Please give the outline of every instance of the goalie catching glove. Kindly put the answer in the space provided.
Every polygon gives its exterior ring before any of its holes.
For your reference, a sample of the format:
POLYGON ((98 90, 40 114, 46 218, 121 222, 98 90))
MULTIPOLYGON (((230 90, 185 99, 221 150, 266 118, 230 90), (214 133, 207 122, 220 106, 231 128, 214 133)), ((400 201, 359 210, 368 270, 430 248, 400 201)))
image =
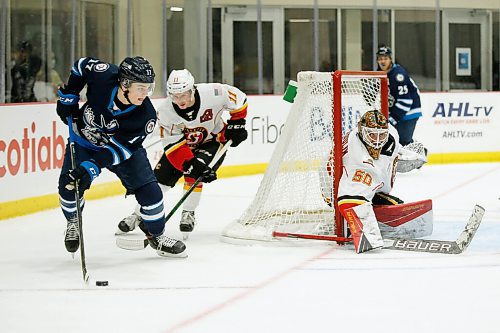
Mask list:
POLYGON ((215 171, 211 168, 200 158, 195 157, 183 163, 183 167, 185 171, 185 176, 191 177, 197 179, 201 177, 201 181, 205 183, 209 183, 217 179, 215 171))
POLYGON ((426 150, 422 143, 418 142, 413 142, 409 144, 400 148, 399 153, 399 158, 396 167, 396 171, 400 173, 405 173, 410 171, 414 169, 417 169, 423 166, 423 164, 427 163, 427 156, 426 150))
POLYGON ((71 191, 75 189, 77 180, 79 187, 79 191, 84 191, 90 188, 92 182, 100 173, 100 168, 96 164, 91 161, 83 161, 79 166, 74 169, 69 171, 62 176, 64 179, 63 183, 66 189, 71 191))
POLYGON ((226 127, 224 131, 223 135, 225 142, 232 139, 231 147, 236 147, 242 142, 246 140, 248 136, 248 134, 245 128, 246 120, 244 119, 238 119, 234 120, 228 120, 226 127))

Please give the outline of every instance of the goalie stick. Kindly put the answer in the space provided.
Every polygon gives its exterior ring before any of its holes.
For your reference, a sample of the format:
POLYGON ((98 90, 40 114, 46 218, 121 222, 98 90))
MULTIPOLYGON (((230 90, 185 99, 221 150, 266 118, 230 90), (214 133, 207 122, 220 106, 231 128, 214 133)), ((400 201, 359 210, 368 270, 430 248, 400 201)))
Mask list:
MULTIPOLYGON (((149 243, 148 241, 142 238, 135 238, 127 237, 127 234, 123 235, 116 235, 116 245, 120 248, 127 250, 141 250, 147 247, 149 243)), ((203 177, 201 176, 196 179, 196 180, 184 194, 181 198, 167 215, 165 218, 165 224, 173 216, 178 209, 192 192, 198 184, 202 181, 203 177)), ((211 169, 215 165, 228 149, 233 141, 229 140, 219 148, 213 159, 208 165, 211 169)))
MULTIPOLYGON (((443 253, 444 254, 460 254, 467 248, 475 234, 482 220, 485 210, 484 208, 478 205, 475 205, 474 209, 464 229, 459 236, 456 241, 427 240, 423 239, 384 238, 384 249, 409 251, 414 252, 443 253)), ((348 238, 335 236, 298 234, 294 233, 277 232, 273 232, 273 237, 278 237, 299 238, 333 241, 340 243, 352 242, 352 238, 348 238)))
POLYGON ((475 234, 482 220, 485 210, 484 208, 478 205, 475 205, 474 209, 464 229, 459 236, 456 241, 424 240, 426 239, 407 239, 385 238, 384 241, 384 249, 398 250, 418 252, 438 253, 449 254, 460 254, 467 248, 475 234))

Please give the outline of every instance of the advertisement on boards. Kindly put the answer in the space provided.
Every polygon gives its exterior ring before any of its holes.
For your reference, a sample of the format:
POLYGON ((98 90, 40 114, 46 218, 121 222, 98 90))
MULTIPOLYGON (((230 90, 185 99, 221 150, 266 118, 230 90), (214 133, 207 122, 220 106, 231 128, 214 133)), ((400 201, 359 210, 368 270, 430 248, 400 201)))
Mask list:
POLYGON ((418 121, 414 137, 428 148, 430 154, 484 152, 500 152, 500 93, 472 93, 432 93, 422 94, 422 109, 423 117, 418 121))

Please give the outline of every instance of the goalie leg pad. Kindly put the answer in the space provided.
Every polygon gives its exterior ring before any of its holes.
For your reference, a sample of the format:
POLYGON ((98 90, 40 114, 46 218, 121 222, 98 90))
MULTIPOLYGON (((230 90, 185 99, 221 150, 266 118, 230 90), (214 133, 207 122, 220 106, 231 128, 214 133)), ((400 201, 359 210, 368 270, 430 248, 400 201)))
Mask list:
POLYGON ((345 217, 349 226, 355 247, 356 252, 359 253, 365 252, 377 248, 381 248, 384 244, 371 203, 366 203, 345 210, 345 217))
POLYGON ((374 205, 373 207, 376 218, 379 224, 380 231, 384 237, 390 237, 417 238, 431 235, 433 230, 433 221, 432 200, 422 200, 424 201, 387 206, 380 206, 374 205))

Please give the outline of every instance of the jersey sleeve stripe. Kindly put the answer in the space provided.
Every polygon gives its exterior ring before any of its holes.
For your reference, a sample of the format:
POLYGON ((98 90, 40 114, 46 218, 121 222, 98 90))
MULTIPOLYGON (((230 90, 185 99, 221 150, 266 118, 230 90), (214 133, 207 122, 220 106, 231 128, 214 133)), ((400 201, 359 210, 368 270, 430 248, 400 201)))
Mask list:
POLYGON ((185 140, 183 137, 182 139, 177 142, 178 143, 173 143, 170 145, 168 147, 165 151, 165 154, 168 155, 172 153, 174 151, 178 149, 183 145, 186 144, 185 140))
POLYGON ((338 199, 338 206, 340 206, 346 204, 353 204, 358 205, 366 203, 368 201, 365 197, 361 196, 351 196, 345 195, 347 196, 340 196, 338 199))
POLYGON ((406 99, 398 99, 398 102, 401 102, 405 104, 411 105, 413 102, 413 100, 412 99, 408 99, 404 98, 406 99))
POLYGON ((247 114, 247 111, 248 103, 245 101, 244 105, 240 108, 235 110, 230 111, 230 115, 232 120, 235 120, 245 118, 247 114))
POLYGON ((111 141, 118 149, 121 153, 123 157, 123 160, 125 160, 129 159, 132 155, 131 151, 127 149, 124 145, 120 144, 113 136, 111 139, 111 141))
POLYGON ((408 112, 410 110, 410 106, 407 106, 402 104, 398 102, 394 105, 398 108, 404 111, 408 112))
POLYGON ((82 63, 87 59, 85 58, 80 58, 78 61, 78 65, 75 67, 74 65, 72 68, 73 75, 74 74, 78 76, 83 76, 82 67, 82 63))
POLYGON ((113 161, 112 164, 112 165, 116 165, 120 163, 120 159, 117 152, 110 146, 109 145, 104 148, 108 149, 111 152, 113 161))
POLYGON ((406 113, 408 114, 405 115, 409 115, 416 114, 421 112, 421 108, 416 108, 414 109, 413 109, 406 113))

